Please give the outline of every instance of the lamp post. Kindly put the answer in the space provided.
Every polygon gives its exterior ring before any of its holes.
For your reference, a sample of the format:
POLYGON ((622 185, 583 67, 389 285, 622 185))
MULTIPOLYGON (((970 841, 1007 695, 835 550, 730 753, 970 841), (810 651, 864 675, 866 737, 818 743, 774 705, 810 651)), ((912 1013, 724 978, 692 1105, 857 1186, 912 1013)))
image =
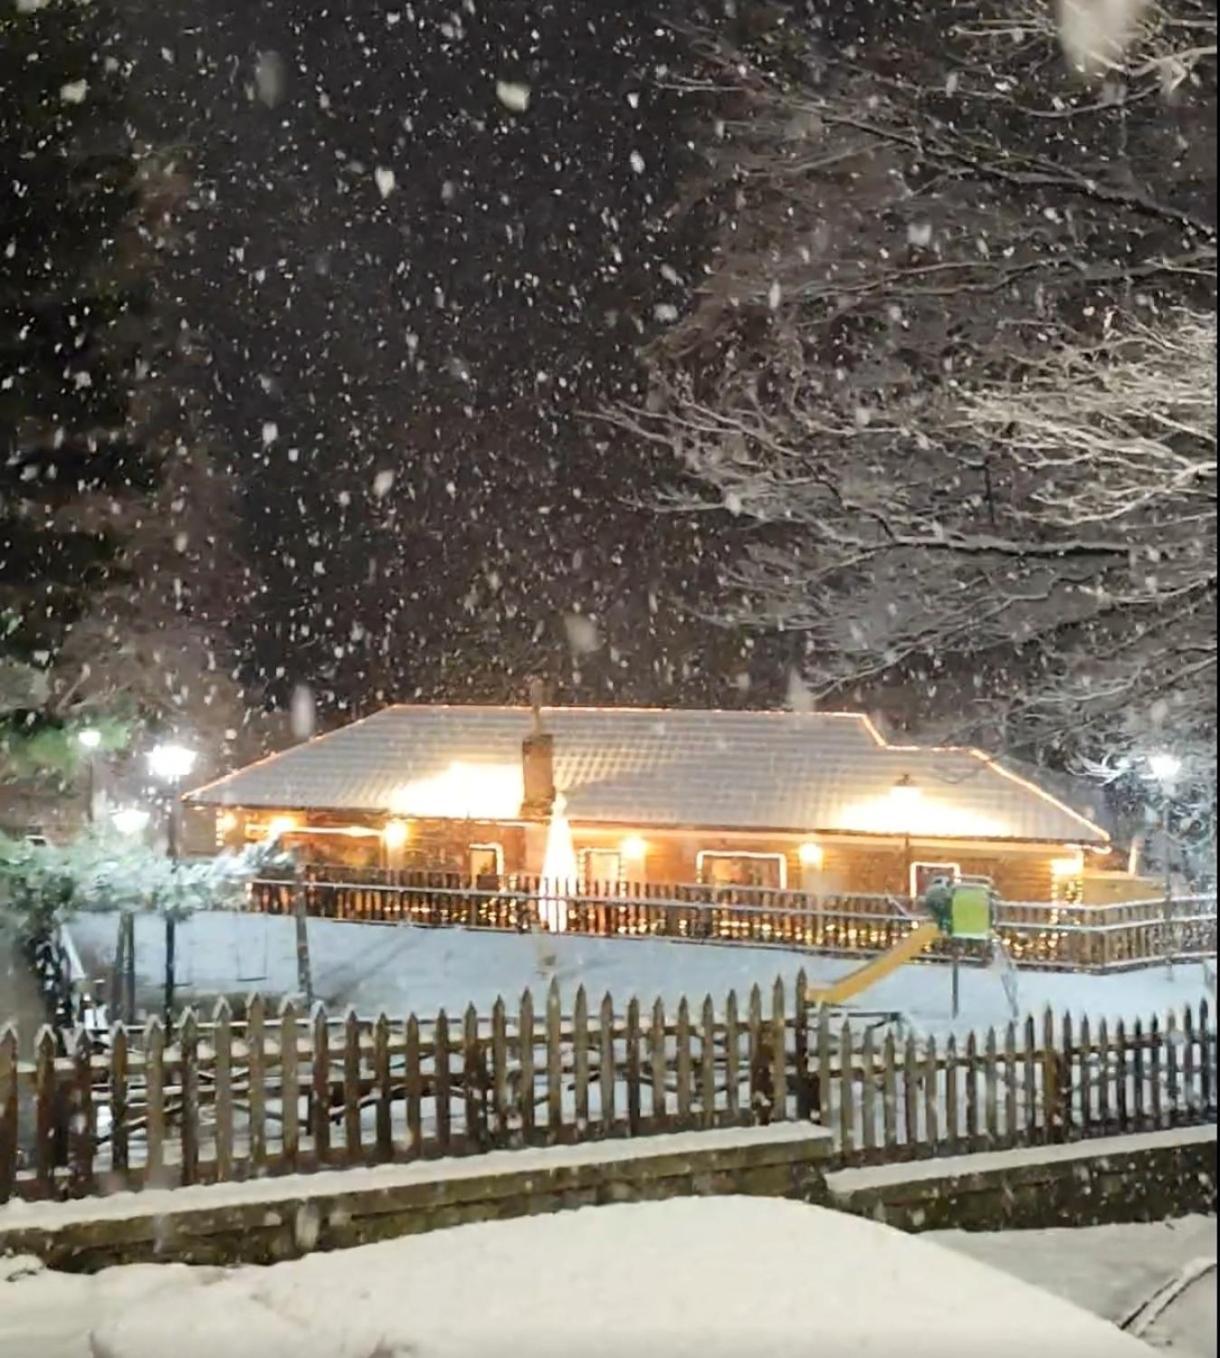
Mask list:
POLYGON ((1161 831, 1163 860, 1164 896, 1165 951, 1168 976, 1171 980, 1174 974, 1172 913, 1172 865, 1170 816, 1173 786, 1181 768, 1181 761, 1174 753, 1162 752, 1151 756, 1148 761, 1151 774, 1160 786, 1161 794, 1161 831))
POLYGON ((193 769, 197 757, 194 751, 180 744, 162 743, 153 748, 149 755, 149 767, 154 776, 169 786, 170 802, 167 830, 167 851, 171 861, 174 889, 172 902, 165 915, 165 969, 163 1014, 167 1036, 170 1030, 174 993, 175 948, 176 936, 176 911, 180 903, 179 876, 180 856, 177 788, 193 769))
POLYGON ((101 733, 96 729, 91 727, 80 730, 77 735, 78 742, 85 751, 87 799, 86 815, 88 824, 93 825, 96 821, 96 809, 97 787, 96 767, 97 751, 101 744, 101 733))

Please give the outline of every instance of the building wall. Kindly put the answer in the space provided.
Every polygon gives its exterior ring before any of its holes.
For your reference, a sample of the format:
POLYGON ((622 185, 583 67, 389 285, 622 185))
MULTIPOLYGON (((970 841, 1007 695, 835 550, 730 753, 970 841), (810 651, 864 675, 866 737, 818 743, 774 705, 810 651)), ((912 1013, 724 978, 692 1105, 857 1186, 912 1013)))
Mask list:
MULTIPOLYGON (((1004 899, 1015 901, 1050 901, 1056 892, 1052 863, 1066 853, 1061 845, 1006 847, 979 843, 954 846, 912 841, 909 847, 897 840, 663 830, 574 826, 571 831, 577 855, 590 848, 622 852, 627 840, 643 841, 644 858, 620 857, 620 882, 687 883, 698 882, 700 853, 782 854, 787 888, 829 894, 906 894, 909 863, 956 864, 962 874, 989 876, 1004 899), (802 862, 801 848, 816 842, 822 858, 818 867, 802 862)), ((472 845, 500 844, 504 873, 541 873, 547 835, 547 825, 420 819, 406 820, 406 842, 391 851, 376 835, 386 823, 384 817, 297 813, 297 820, 320 827, 362 827, 370 833, 364 838, 325 835, 287 840, 303 859, 359 867, 390 867, 468 873, 472 845)), ((230 848, 259 835, 278 816, 292 812, 230 812, 233 820, 225 841, 230 848)), ((208 835, 197 829, 193 837, 201 843, 208 835)))

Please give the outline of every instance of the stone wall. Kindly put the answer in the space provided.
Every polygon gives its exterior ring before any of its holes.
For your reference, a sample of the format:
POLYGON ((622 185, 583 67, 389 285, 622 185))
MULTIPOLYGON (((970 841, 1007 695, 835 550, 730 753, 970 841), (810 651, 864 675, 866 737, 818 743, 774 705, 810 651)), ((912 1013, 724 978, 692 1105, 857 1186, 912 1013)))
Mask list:
POLYGON ((830 1134, 808 1125, 777 1124, 773 1126, 690 1133, 353 1170, 327 1172, 234 1184, 132 1193, 66 1203, 13 1203, 0 1209, 0 1252, 35 1255, 52 1267, 81 1272, 128 1262, 270 1263, 315 1251, 364 1244, 466 1223, 546 1213, 569 1208, 687 1196, 742 1194, 824 1201, 823 1167, 833 1149, 830 1134))
POLYGON ((1216 1127, 1209 1126, 1099 1139, 1065 1145, 1026 1148, 918 1162, 841 1170, 827 1176, 828 1205, 911 1231, 956 1228, 966 1230, 1028 1229, 1162 1220, 1194 1213, 1216 1213, 1216 1127))

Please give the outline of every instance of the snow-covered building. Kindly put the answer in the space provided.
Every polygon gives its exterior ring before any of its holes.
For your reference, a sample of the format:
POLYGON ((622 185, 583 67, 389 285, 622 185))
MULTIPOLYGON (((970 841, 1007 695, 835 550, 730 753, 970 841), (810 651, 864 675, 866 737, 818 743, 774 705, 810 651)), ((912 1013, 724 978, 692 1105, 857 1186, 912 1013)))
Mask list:
POLYGON ((248 766, 188 794, 186 800, 216 844, 235 847, 278 831, 304 862, 454 872, 477 881, 542 872, 549 825, 557 804, 567 818, 580 874, 592 884, 693 883, 799 889, 827 893, 908 893, 942 870, 988 875, 1009 900, 1079 899, 1089 866, 1108 863, 1110 838, 1093 817, 976 750, 893 745, 861 714, 638 709, 397 705, 248 766))

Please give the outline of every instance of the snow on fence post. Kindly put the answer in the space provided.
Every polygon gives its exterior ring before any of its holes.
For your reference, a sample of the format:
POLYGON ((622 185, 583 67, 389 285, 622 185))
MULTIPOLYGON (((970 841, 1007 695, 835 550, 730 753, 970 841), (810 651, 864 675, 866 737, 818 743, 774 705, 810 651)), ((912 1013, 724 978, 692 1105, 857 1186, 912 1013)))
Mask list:
POLYGON ((436 1147, 439 1154, 445 1154, 451 1149, 451 1097, 450 1038, 448 1017, 443 1007, 438 1013, 434 1029, 433 1056, 433 1082, 436 1147))
POLYGON ((976 1033, 972 1029, 967 1036, 964 1058, 965 1062, 966 1146, 968 1151, 973 1152, 979 1149, 981 1134, 980 1111, 978 1095, 978 1084, 980 1068, 976 1033))
POLYGON ((390 1023, 387 1014, 381 1012, 375 1022, 373 1032, 373 1075, 376 1091, 375 1136, 377 1159, 385 1164, 393 1160, 392 1111, 393 1087, 391 1076, 390 1023))
POLYGON ((668 1074, 666 1020, 664 1004, 659 996, 653 1004, 649 1033, 649 1050, 651 1074, 651 1129, 654 1134, 665 1131, 668 1123, 668 1109, 667 1096, 668 1074))
POLYGON ((1147 1117, 1145 1093, 1145 1041, 1142 1021, 1137 1018, 1134 1025, 1133 1036, 1133 1110, 1134 1126, 1140 1130, 1145 1130, 1147 1117))
POLYGON ((1150 1020, 1149 1028, 1150 1108, 1150 1116, 1153 1129, 1159 1130, 1163 1126, 1165 1118, 1163 1080, 1164 1068, 1163 1064, 1164 1042, 1158 1015, 1153 1014, 1150 1020))
POLYGON ((633 996, 628 1005, 625 1032, 625 1072, 628 1132, 632 1136, 638 1136, 642 1129, 641 1104, 640 1027, 640 1009, 638 999, 633 996))
POLYGON ((1183 1011, 1183 1081, 1185 1101, 1185 1112, 1188 1120, 1192 1120, 1197 1109, 1197 1102, 1195 1084, 1195 1043, 1194 1016, 1191 1006, 1187 1005, 1183 1011))
POLYGON ((344 1021, 344 1040, 342 1085, 343 1099, 345 1158, 349 1165, 360 1164, 363 1158, 361 1119, 362 1081, 362 1059, 360 1025, 354 1009, 349 1006, 344 1021))
POLYGON ((691 1122, 691 1095, 692 1073, 691 1038, 688 1000, 683 997, 679 1005, 675 1036, 676 1058, 676 1122, 679 1129, 687 1131, 691 1122))
POLYGON ((558 982, 553 978, 547 990, 545 1018, 545 1055, 547 1111, 546 1141, 548 1145, 557 1144, 561 1138, 563 1082, 561 1009, 558 982))
POLYGON ((299 1074, 298 1031, 296 1008, 291 998, 282 1003, 280 1022, 280 1093, 282 1154, 285 1167, 289 1172, 296 1171, 299 1161, 299 1074))
POLYGON ((72 1073, 69 1104, 70 1110, 69 1137, 71 1151, 70 1192, 73 1197, 88 1195, 94 1188, 94 1163, 96 1120, 93 1101, 92 1078, 92 1048, 90 1039, 84 1029, 78 1029, 74 1038, 72 1054, 72 1073))
POLYGON ((994 1027, 989 1027, 986 1035, 984 1061, 984 1113, 985 1119, 983 1148, 989 1150, 994 1149, 999 1142, 998 1113, 998 1059, 997 1040, 994 1027))
POLYGON ((872 1027, 866 1027, 861 1050, 862 1081, 861 1102, 862 1137, 861 1146, 867 1158, 874 1159, 877 1148, 876 1125, 876 1059, 872 1027))
POLYGON ((199 1161, 198 1029, 194 1008, 187 1008, 179 1028, 178 1043, 180 1052, 181 1182, 184 1186, 197 1182, 199 1161))
POLYGON ((578 989, 575 997, 572 1021, 573 1070, 574 1084, 574 1112, 577 1138, 583 1137, 587 1132, 589 1121, 589 1042, 587 996, 585 988, 582 984, 578 989))
POLYGON ((410 1014, 407 1020, 405 1029, 404 1082, 409 1157, 419 1158, 423 1153, 422 1121, 422 1067, 420 1025, 416 1014, 410 1014))
POLYGON ((939 1138, 938 1075, 938 1055, 935 1037, 929 1037, 926 1048, 924 1068, 925 1072, 923 1084, 925 1140, 928 1155, 933 1154, 939 1138))
POLYGON ((614 1007, 611 995, 607 991, 603 997, 599 1012, 599 1076, 598 1085, 602 1132, 606 1135, 612 1134, 616 1118, 616 1071, 614 1037, 614 1007))
POLYGON ((325 1010, 320 1003, 314 1005, 311 1021, 311 1074, 309 1106, 310 1110, 309 1123, 313 1141, 316 1164, 319 1169, 326 1167, 330 1152, 330 1070, 328 1022, 325 1010))
POLYGON ((787 1119, 787 1030, 785 1012, 785 996, 782 978, 777 976, 772 989, 772 1011, 770 1041, 771 1073, 771 1117, 773 1121, 787 1119))
POLYGON ((17 1169, 18 1129, 18 1103, 17 1036, 15 1028, 7 1023, 0 1032, 0 1203, 7 1202, 14 1192, 17 1169))
POLYGON ((845 1020, 840 1030, 838 1055, 839 1059, 840 1121, 840 1151, 845 1158, 851 1155, 855 1144, 854 1129, 854 1046, 850 1024, 845 1020))
POLYGON ((488 1149, 487 1083, 484 1050, 480 1035, 478 1014, 471 1003, 466 1009, 463 1021, 463 1048, 462 1052, 464 1107, 464 1130, 467 1150, 482 1151, 488 1149))
MULTIPOLYGON (((511 1126, 508 1062, 507 1022, 505 1005, 502 997, 497 997, 492 1009, 492 1026, 491 1044, 492 1062, 492 1099, 494 1110, 494 1136, 496 1145, 503 1147, 509 1145, 511 1126)), ((578 1107, 579 1103, 579 1083, 578 1079, 578 1107)))
POLYGON ((522 994, 519 1007, 518 1028, 518 1067, 519 1075, 517 1095, 519 1106, 519 1121, 522 1144, 528 1145, 532 1142, 534 1130, 534 1009, 531 991, 527 987, 522 994))
POLYGON ((700 1098, 702 1127, 709 1129, 717 1126, 716 1091, 716 1023, 712 998, 707 994, 703 1002, 700 1027, 700 1098))
POLYGON ((129 1127, 128 1038, 126 1025, 120 1022, 113 1025, 110 1038, 109 1083, 111 1169, 117 1174, 125 1175, 129 1167, 129 1127))
POLYGON ((945 1114, 945 1139, 952 1151, 959 1151, 960 1129, 959 1098, 958 1093, 958 1076, 959 1070, 956 1037, 950 1032, 946 1042, 944 1064, 945 1114))
POLYGON ((215 1006, 213 1037, 214 1060, 215 1144, 216 1178, 219 1183, 233 1178, 233 1100, 232 1077, 232 1035, 230 1007, 222 996, 215 1006))
POLYGON ((266 1073, 265 1050, 265 1002, 260 994, 255 993, 248 1003, 245 1039, 247 1052, 248 1102, 249 1106, 248 1119, 251 1169, 257 1174, 266 1164, 266 1073))
POLYGON ((731 990, 726 999, 724 1011, 725 1081, 725 1118, 728 1126, 738 1125, 741 1120, 740 1093, 740 1030, 736 992, 731 990))
POLYGON ((808 986, 806 973, 803 967, 797 974, 794 994, 793 1041, 794 1073, 797 1121, 809 1121, 813 1112, 810 1085, 808 1033, 808 986))
POLYGON ((144 1072, 146 1117, 145 1186, 153 1188, 165 1187, 165 1036, 163 1026, 158 1016, 152 1014, 145 1024, 143 1041, 144 1049, 144 1072))
POLYGON ((820 1009, 817 1031, 818 1069, 817 1106, 819 1124, 824 1128, 830 1129, 832 1125, 833 1109, 833 1072, 832 1068, 830 1022, 828 1010, 824 1006, 820 1009))

